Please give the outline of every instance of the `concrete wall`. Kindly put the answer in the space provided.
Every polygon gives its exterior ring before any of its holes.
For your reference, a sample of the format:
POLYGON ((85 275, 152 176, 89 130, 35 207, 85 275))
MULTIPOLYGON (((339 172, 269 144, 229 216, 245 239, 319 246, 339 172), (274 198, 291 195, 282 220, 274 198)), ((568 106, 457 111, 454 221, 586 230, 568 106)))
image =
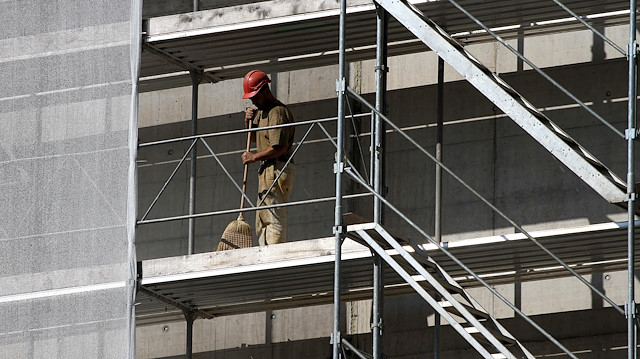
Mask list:
MULTIPOLYGON (((627 219, 624 211, 606 202, 447 66, 445 92, 444 163, 489 200, 527 230, 558 228, 627 219)), ((322 306, 197 321, 194 358, 268 358, 299 357, 324 359, 330 356, 328 336, 331 331, 331 306, 322 306)), ((585 358, 614 358, 626 356, 625 318, 607 308, 574 278, 499 286, 499 290, 529 314, 551 326, 551 330, 585 358), (563 312, 561 320, 547 314, 563 312)), ((555 79, 621 130, 626 126, 627 62, 587 31, 512 41, 555 79)), ((614 171, 623 179, 626 168, 626 143, 506 51, 492 44, 472 45, 469 50, 614 171)), ((427 52, 390 59, 389 117, 430 151, 435 147, 436 83, 436 57, 427 52)), ((429 233, 433 233, 434 164, 393 132, 386 143, 388 199, 429 233)), ((291 107, 297 121, 336 116, 335 84, 336 67, 320 68, 272 75, 277 96, 291 107)), ((430 353, 432 317, 426 306, 414 296, 387 299, 385 339, 387 354, 394 358, 421 358, 430 353)), ((513 228, 446 175, 444 181, 443 232, 446 241, 514 232, 513 228)), ((190 88, 141 94, 141 142, 190 135, 190 88)), ((317 128, 309 135, 313 142, 304 145, 296 157, 296 178, 291 201, 333 196, 334 181, 332 166, 335 150, 317 128)), ((201 85, 199 132, 206 133, 241 128, 242 109, 250 103, 241 100, 241 82, 236 80, 213 85, 201 85)), ((199 146, 197 213, 238 207, 239 195, 203 146, 199 146)), ((140 150, 140 214, 144 212, 186 149, 184 143, 140 150)), ((145 259, 186 254, 186 221, 138 226, 138 259, 145 259)), ((138 357, 174 357, 184 353, 184 323, 168 323, 168 332, 163 325, 138 328, 138 357)), ((290 209, 289 241, 329 236, 333 222, 333 202, 290 209)), ((150 217, 177 215, 187 213, 187 165, 183 165, 150 217)), ((347 303, 343 331, 354 335, 357 343, 370 350, 368 335, 370 302, 347 303)), ((235 215, 197 219, 196 253, 214 249, 227 222, 235 219, 235 215)), ((242 136, 208 141, 237 181, 241 176, 242 136)), ((371 60, 350 65, 350 83, 371 101, 374 88, 371 60)), ((588 278, 619 303, 625 302, 625 273, 598 274, 588 278)), ((519 320, 509 319, 505 323, 518 329, 536 356, 558 352, 526 329, 519 320)), ((479 301, 501 318, 512 318, 513 312, 479 289, 474 291, 479 301)), ((417 238, 417 234, 393 214, 387 213, 385 227, 400 236, 417 238)), ((443 357, 473 356, 466 347, 448 335, 443 345, 443 357)), ((371 219, 370 199, 346 201, 345 208, 371 219)), ((604 32, 620 45, 626 43, 626 27, 607 28, 604 32)), ((348 141, 349 158, 362 164, 355 140, 348 141)), ((368 159, 369 136, 361 137, 364 161, 368 159)), ((355 123, 364 134, 368 131, 368 118, 355 123)), ((254 197, 256 182, 251 176, 249 193, 254 197)), ((347 191, 358 193, 359 189, 349 182, 347 191)), ((300 139, 306 128, 298 127, 296 139, 300 139)), ((335 125, 328 125, 329 132, 335 133, 335 125)), ((355 113, 362 108, 352 103, 355 113)), ((253 227, 253 214, 247 218, 253 227)))

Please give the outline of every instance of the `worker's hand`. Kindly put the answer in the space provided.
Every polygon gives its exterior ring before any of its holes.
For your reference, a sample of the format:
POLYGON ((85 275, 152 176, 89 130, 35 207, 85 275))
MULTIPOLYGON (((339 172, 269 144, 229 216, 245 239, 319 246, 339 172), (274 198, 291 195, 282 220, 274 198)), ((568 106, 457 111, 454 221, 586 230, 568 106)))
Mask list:
POLYGON ((249 128, 248 123, 254 119, 256 113, 256 109, 255 108, 247 107, 245 110, 245 115, 244 120, 245 124, 245 128, 249 128))
POLYGON ((250 164, 256 162, 257 162, 255 154, 250 152, 244 152, 241 157, 242 157, 243 164, 250 164))

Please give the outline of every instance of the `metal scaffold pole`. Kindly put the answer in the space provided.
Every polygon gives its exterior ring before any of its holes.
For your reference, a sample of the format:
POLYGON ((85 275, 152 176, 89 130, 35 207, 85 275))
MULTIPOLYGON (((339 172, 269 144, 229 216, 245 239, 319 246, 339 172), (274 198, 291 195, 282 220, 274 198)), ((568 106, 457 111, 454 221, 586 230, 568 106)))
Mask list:
MULTIPOLYGON (((376 110, 382 113, 386 113, 387 72, 388 72, 387 57, 388 14, 382 7, 377 7, 377 28, 376 61, 376 110)), ((376 192, 384 196, 385 187, 384 158, 385 124, 378 114, 375 114, 375 129, 373 130, 375 135, 374 152, 374 188, 376 192)), ((382 202, 374 196, 374 222, 381 223, 383 219, 383 211, 382 202)))
MULTIPOLYGON (((376 68, 376 110, 382 113, 386 113, 387 72, 388 72, 387 59, 388 14, 383 8, 378 6, 377 11, 376 68)), ((372 327, 373 359, 383 359, 383 347, 382 334, 384 299, 384 262, 379 256, 374 255, 373 282, 374 289, 373 294, 372 327)), ((377 113, 375 119, 375 129, 371 130, 375 137, 374 147, 371 149, 374 153, 374 190, 384 197, 385 191, 384 141, 385 131, 384 122, 377 113)), ((382 224, 383 219, 383 211, 382 202, 374 196, 374 223, 382 224)))
MULTIPOLYGON (((438 56, 438 76, 437 99, 437 114, 436 119, 437 123, 436 134, 436 151, 435 155, 437 161, 442 162, 443 122, 443 98, 444 76, 444 60, 438 56)), ((442 207, 442 168, 436 163, 435 174, 435 205, 434 226, 435 232, 434 239, 441 243, 441 227, 442 219, 441 215, 442 207)), ((439 359, 439 354, 440 332, 441 318, 437 311, 434 315, 434 342, 433 347, 434 359, 439 359)))
POLYGON ((341 294, 340 290, 341 268, 341 247, 344 236, 345 229, 342 218, 342 174, 344 170, 343 152, 344 141, 345 103, 344 105, 346 88, 345 67, 345 44, 346 22, 346 0, 340 0, 339 41, 339 75, 336 84, 336 88, 338 100, 337 141, 336 148, 337 146, 334 169, 336 180, 335 186, 336 192, 334 232, 335 236, 335 255, 334 278, 334 318, 332 339, 333 351, 333 359, 339 359, 341 335, 340 332, 340 300, 341 294))
POLYGON ((630 0, 630 17, 629 42, 627 54, 629 63, 628 113, 628 126, 626 136, 628 147, 627 201, 628 205, 628 298, 626 308, 628 331, 628 359, 635 359, 637 351, 636 348, 636 314, 634 294, 635 290, 634 285, 634 239, 635 235, 634 218, 636 197, 635 188, 634 159, 634 142, 637 136, 636 116, 637 56, 636 27, 636 0, 630 0))
MULTIPOLYGON (((195 214, 196 189, 196 165, 197 155, 196 146, 194 146, 191 151, 190 162, 189 193, 189 215, 191 216, 195 214)), ((201 75, 195 71, 191 71, 192 89, 192 120, 191 118, 192 132, 191 130, 193 136, 197 135, 197 121, 198 115, 197 111, 198 107, 198 89, 201 77, 201 75)), ((195 218, 189 218, 188 225, 188 255, 194 254, 195 221, 195 218)))

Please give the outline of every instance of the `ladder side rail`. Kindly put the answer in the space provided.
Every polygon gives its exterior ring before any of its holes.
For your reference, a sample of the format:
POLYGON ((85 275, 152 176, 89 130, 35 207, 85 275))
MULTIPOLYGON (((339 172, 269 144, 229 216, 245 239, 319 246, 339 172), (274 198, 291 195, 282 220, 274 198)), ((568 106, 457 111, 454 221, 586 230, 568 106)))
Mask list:
POLYGON ((511 338, 515 340, 515 344, 518 348, 520 350, 524 353, 527 359, 535 359, 534 355, 518 340, 500 324, 498 320, 497 320, 491 316, 489 316, 488 320, 492 322, 492 323, 501 334, 511 338))
MULTIPOLYGON (((463 317, 467 321, 480 331, 483 336, 503 354, 509 352, 504 345, 487 330, 483 324, 479 322, 477 318, 473 315, 452 296, 450 292, 443 287, 440 282, 433 277, 425 268, 402 247, 393 236, 376 223, 375 229, 393 249, 423 277, 428 281, 430 285, 456 309, 463 317)), ((486 312, 482 307, 478 306, 482 311, 486 312)), ((361 231, 359 234, 367 232, 361 231)), ((509 337, 513 338, 509 333, 509 337)))
MULTIPOLYGON (((437 312, 468 342, 485 358, 491 359, 492 355, 470 334, 452 317, 450 313, 440 306, 436 300, 428 294, 426 290, 404 269, 372 238, 364 231, 358 231, 359 236, 364 239, 368 246, 384 259, 389 265, 397 273, 437 312)), ((507 351, 509 355, 501 353, 508 357, 513 358, 513 354, 507 351)))
MULTIPOLYGON (((513 339, 515 343, 528 359, 534 359, 534 357, 518 339, 516 338, 493 317, 489 315, 488 319, 502 335, 513 339)), ((462 289, 461 294, 469 303, 473 308, 487 312, 465 289, 461 287, 462 289)), ((433 261, 439 273, 449 278, 447 279, 457 284, 454 279, 450 277, 448 273, 438 264, 434 261, 433 261)), ((420 251, 424 251, 423 249, 419 249, 420 251)))
POLYGON ((449 284, 454 286, 458 288, 462 291, 464 290, 443 268, 428 255, 421 245, 416 244, 416 243, 412 241, 408 244, 414 249, 415 253, 423 259, 429 262, 429 266, 430 264, 449 284))
MULTIPOLYGON (((488 313, 465 289, 461 286, 436 262, 432 259, 430 259, 431 264, 442 278, 448 283, 459 288, 460 292, 459 294, 466 300, 472 308, 488 313)), ((421 255, 426 255, 426 251, 419 246, 415 245, 415 243, 411 243, 411 247, 414 249, 416 254, 421 255)), ((501 335, 502 334, 515 340, 515 339, 510 333, 505 331, 501 331, 501 335)))

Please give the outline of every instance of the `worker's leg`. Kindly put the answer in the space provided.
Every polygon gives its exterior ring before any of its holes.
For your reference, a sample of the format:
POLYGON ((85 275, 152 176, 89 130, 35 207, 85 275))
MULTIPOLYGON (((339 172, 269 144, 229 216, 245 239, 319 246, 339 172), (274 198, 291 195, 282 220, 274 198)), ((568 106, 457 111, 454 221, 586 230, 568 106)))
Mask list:
MULTIPOLYGON (((281 207, 257 211, 256 218, 256 231, 258 238, 258 243, 262 246, 266 245, 286 242, 287 222, 287 207, 281 207)), ((259 176, 259 189, 263 196, 266 196, 263 205, 273 205, 287 203, 293 182, 294 172, 294 168, 291 164, 287 167, 271 190, 267 195, 266 192, 281 171, 283 163, 278 163, 276 167, 272 166, 265 169, 263 173, 259 176)))
MULTIPOLYGON (((256 222, 256 226, 259 246, 260 244, 261 246, 286 242, 286 208, 274 208, 270 209, 257 211, 256 222)), ((272 193, 264 201, 263 205, 274 205, 282 202, 278 201, 272 193)))

